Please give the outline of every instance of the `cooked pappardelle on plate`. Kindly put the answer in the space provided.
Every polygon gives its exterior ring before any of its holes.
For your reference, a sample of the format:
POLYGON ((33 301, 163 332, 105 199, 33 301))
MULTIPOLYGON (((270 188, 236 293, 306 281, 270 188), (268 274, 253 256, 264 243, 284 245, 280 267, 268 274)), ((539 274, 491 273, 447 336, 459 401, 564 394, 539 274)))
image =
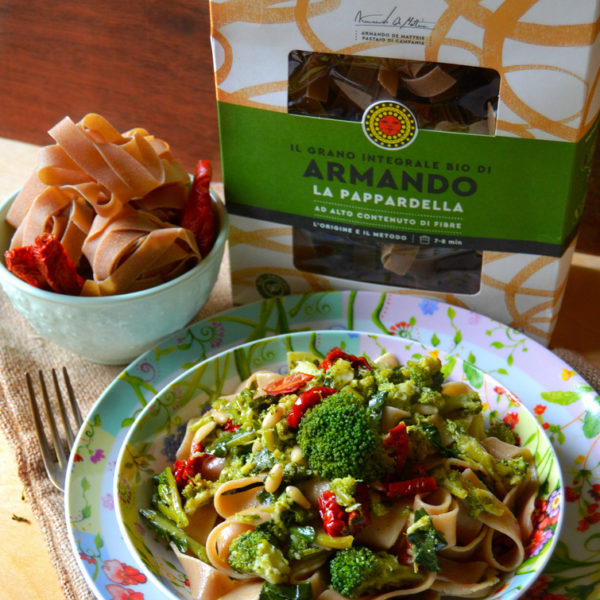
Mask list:
POLYGON ((174 464, 155 476, 151 505, 140 511, 150 525, 170 542, 188 578, 194 598, 323 600, 366 597, 381 600, 403 596, 433 599, 449 596, 478 597, 489 595, 525 558, 525 545, 532 531, 531 517, 539 487, 532 453, 518 444, 514 431, 499 418, 484 421, 479 395, 463 382, 445 382, 440 359, 429 354, 401 365, 392 353, 373 360, 333 348, 323 360, 307 353, 288 353, 289 373, 256 372, 234 394, 214 400, 205 412, 189 422, 174 464))

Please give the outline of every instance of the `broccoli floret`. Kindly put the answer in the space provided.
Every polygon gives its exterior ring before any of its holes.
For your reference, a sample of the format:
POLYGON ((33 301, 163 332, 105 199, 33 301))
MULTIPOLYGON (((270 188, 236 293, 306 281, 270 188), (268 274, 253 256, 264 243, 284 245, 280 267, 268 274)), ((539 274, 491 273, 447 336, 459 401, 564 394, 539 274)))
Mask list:
POLYGON ((263 395, 258 395, 256 389, 250 389, 246 388, 234 397, 236 398, 225 397, 217 399, 213 404, 213 408, 226 413, 231 417, 232 421, 246 431, 255 431, 259 429, 261 425, 264 411, 268 408, 273 401, 269 396, 263 395))
POLYGON ((310 469, 322 477, 329 480, 350 476, 369 482, 378 479, 393 469, 394 464, 383 448, 380 436, 369 416, 368 407, 352 395, 339 392, 328 397, 305 414, 299 426, 297 441, 310 469))
POLYGON ((518 456, 508 459, 499 459, 496 464, 496 469, 499 475, 512 487, 518 486, 527 476, 529 465, 522 456, 518 456))
POLYGON ((495 437, 504 442, 513 445, 515 445, 517 441, 516 435, 509 425, 501 421, 496 421, 491 425, 487 431, 487 435, 491 437, 495 437))
POLYGON ((471 392, 457 394, 450 396, 444 395, 444 404, 440 411, 445 415, 456 413, 462 415, 475 415, 481 413, 482 409, 482 404, 478 393, 474 390, 470 391, 471 392))
POLYGON ((282 552, 273 542, 273 537, 268 530, 258 528, 242 534, 233 540, 229 548, 228 562, 231 568, 240 573, 254 574, 273 584, 282 583, 290 572, 289 564, 282 552))
POLYGON ((303 523, 311 517, 311 512, 299 506, 288 494, 284 492, 277 497, 272 505, 272 511, 270 523, 277 527, 279 531, 286 535, 290 526, 303 523))
POLYGON ((395 384, 403 382, 405 378, 402 373, 402 367, 398 366, 391 367, 387 367, 376 365, 374 369, 371 372, 373 376, 378 384, 389 383, 395 384))
POLYGON ((427 387, 423 387, 419 395, 416 399, 416 403, 431 406, 436 408, 440 410, 440 413, 444 408, 446 403, 444 397, 440 392, 427 387))
POLYGON ((447 447, 443 444, 440 432, 436 426, 425 418, 416 415, 417 422, 413 425, 407 426, 407 431, 409 438, 409 449, 411 462, 420 463, 427 457, 433 454, 440 454, 447 457, 456 456, 456 452, 454 446, 447 447))
POLYGON ((444 376, 441 370, 442 365, 439 359, 428 354, 422 357, 417 361, 407 361, 406 365, 402 370, 404 377, 413 381, 419 390, 423 388, 430 388, 440 392, 444 376))
POLYGON ((182 498, 184 501, 184 509, 187 514, 193 514, 195 510, 209 502, 214 495, 219 483, 207 480, 199 473, 188 481, 181 493, 182 498))
POLYGON ((435 454, 437 449, 436 446, 422 426, 418 425, 409 425, 407 428, 407 432, 409 439, 409 455, 411 463, 419 464, 429 456, 435 454))
POLYGON ((421 580, 422 576, 415 572, 411 567, 400 564, 395 556, 383 551, 376 553, 365 547, 356 546, 351 548, 338 552, 330 562, 331 587, 342 595, 348 598, 355 598, 390 587, 397 587, 412 582, 421 580))
POLYGON ((314 555, 318 553, 324 553, 323 549, 313 546, 315 540, 316 534, 314 527, 307 525, 302 526, 291 526, 289 529, 288 554, 291 559, 298 560, 314 555))
POLYGON ((496 488, 500 498, 512 487, 522 481, 527 472, 527 465, 522 457, 508 460, 502 459, 497 459, 490 454, 478 440, 464 433, 463 429, 454 421, 447 421, 446 426, 456 443, 457 455, 469 461, 473 461, 476 466, 480 466, 496 488))
POLYGON ((398 383, 384 382, 379 385, 379 392, 385 392, 387 395, 386 400, 386 404, 393 407, 405 410, 410 410, 412 401, 418 396, 419 390, 415 383, 409 379, 398 383))
POLYGON ((368 398, 377 392, 377 383, 372 371, 365 371, 363 376, 358 376, 351 382, 349 387, 358 395, 363 398, 368 398))
POLYGON ((445 473, 435 471, 435 479, 454 496, 464 501, 468 509, 468 513, 471 518, 478 519, 482 511, 499 517, 503 512, 502 506, 489 490, 477 487, 467 481, 463 480, 458 472, 453 469, 445 473))
POLYGON ((330 484, 330 491, 335 495, 337 503, 341 506, 346 507, 351 507, 357 503, 354 497, 358 481, 354 477, 349 476, 342 478, 334 479, 330 484))
POLYGON ((301 507, 289 496, 285 492, 278 495, 274 494, 270 494, 263 490, 258 494, 258 499, 261 503, 268 506, 268 511, 270 514, 270 520, 258 526, 258 528, 269 532, 272 538, 277 540, 278 544, 282 549, 289 542, 289 531, 293 526, 304 525, 311 520, 314 516, 312 511, 301 507))
POLYGON ((292 484, 296 482, 308 479, 312 476, 312 472, 306 464, 294 462, 291 461, 284 464, 282 478, 283 484, 292 484))
POLYGON ((324 381, 327 386, 337 388, 335 389, 340 389, 349 384, 355 379, 355 371, 350 362, 342 358, 340 358, 331 365, 327 371, 324 381))

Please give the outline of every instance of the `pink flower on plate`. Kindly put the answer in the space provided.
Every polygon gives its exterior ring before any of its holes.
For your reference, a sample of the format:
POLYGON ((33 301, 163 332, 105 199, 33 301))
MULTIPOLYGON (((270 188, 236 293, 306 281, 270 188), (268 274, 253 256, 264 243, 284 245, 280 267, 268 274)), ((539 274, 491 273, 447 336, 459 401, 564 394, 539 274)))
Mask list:
POLYGON ((139 592, 129 589, 117 584, 107 584, 106 589, 110 595, 111 600, 144 600, 144 596, 143 593, 139 592))
POLYGON ((93 557, 86 554, 82 552, 79 552, 79 555, 82 560, 90 564, 96 564, 96 558, 93 557))
POLYGON ((109 580, 115 583, 126 585, 133 585, 147 582, 146 581, 146 576, 134 567, 125 564, 116 559, 111 559, 106 561, 102 567, 103 571, 109 580))
POLYGON ((478 324, 481 319, 480 315, 476 313, 470 313, 468 320, 469 325, 474 325, 478 324))
POLYGON ((95 464, 99 462, 101 460, 105 458, 104 451, 101 449, 96 449, 90 458, 91 462, 95 464))
POLYGON ((101 498, 101 500, 102 506, 108 510, 114 510, 114 501, 113 497, 111 493, 107 493, 106 495, 101 498))

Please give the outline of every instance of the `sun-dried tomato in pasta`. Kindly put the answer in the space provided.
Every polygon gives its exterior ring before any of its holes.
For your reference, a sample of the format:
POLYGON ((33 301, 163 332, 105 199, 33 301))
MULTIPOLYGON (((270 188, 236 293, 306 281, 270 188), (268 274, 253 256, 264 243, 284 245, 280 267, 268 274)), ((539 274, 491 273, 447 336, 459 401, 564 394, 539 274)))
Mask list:
POLYGON ((209 187, 212 176, 212 165, 210 160, 200 160, 197 164, 192 185, 184 210, 181 226, 190 230, 195 236, 202 257, 206 256, 214 244, 217 228, 216 217, 212 209, 209 187))

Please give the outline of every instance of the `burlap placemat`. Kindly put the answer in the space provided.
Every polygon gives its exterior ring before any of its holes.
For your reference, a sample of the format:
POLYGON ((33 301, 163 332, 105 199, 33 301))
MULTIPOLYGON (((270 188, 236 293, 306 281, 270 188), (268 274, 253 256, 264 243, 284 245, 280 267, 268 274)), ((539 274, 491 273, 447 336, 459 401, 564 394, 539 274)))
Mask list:
MULTIPOLYGON (((15 454, 19 475, 25 485, 27 497, 34 515, 39 522, 47 545, 51 560, 56 570, 66 598, 70 600, 93 600, 94 597, 78 567, 75 557, 66 541, 68 534, 64 516, 63 495, 54 488, 47 477, 31 422, 27 398, 24 392, 24 373, 28 371, 33 373, 40 369, 47 373, 52 368, 66 366, 70 374, 83 414, 87 413, 104 390, 123 368, 97 365, 81 359, 38 336, 21 316, 13 309, 4 293, 0 292, 0 392, 0 425, 15 454)), ((228 264, 224 262, 218 282, 208 302, 196 318, 202 318, 231 306, 228 271, 228 264)), ((585 378, 592 385, 600 391, 600 371, 576 353, 566 350, 556 350, 557 354, 585 378)))
MULTIPOLYGON (((33 428, 25 385, 24 372, 37 373, 38 369, 49 375, 51 368, 66 366, 69 374, 84 417, 105 389, 122 370, 124 366, 103 366, 86 361, 40 337, 13 307, 5 294, 0 289, 0 426, 15 454, 19 475, 24 484, 26 498, 41 528, 53 564, 67 600, 91 600, 95 599, 79 569, 74 555, 68 542, 68 534, 64 514, 63 494, 53 487, 46 474, 36 436, 33 428)), ((228 262, 224 259, 218 281, 207 303, 195 318, 200 319, 231 307, 228 262)))

